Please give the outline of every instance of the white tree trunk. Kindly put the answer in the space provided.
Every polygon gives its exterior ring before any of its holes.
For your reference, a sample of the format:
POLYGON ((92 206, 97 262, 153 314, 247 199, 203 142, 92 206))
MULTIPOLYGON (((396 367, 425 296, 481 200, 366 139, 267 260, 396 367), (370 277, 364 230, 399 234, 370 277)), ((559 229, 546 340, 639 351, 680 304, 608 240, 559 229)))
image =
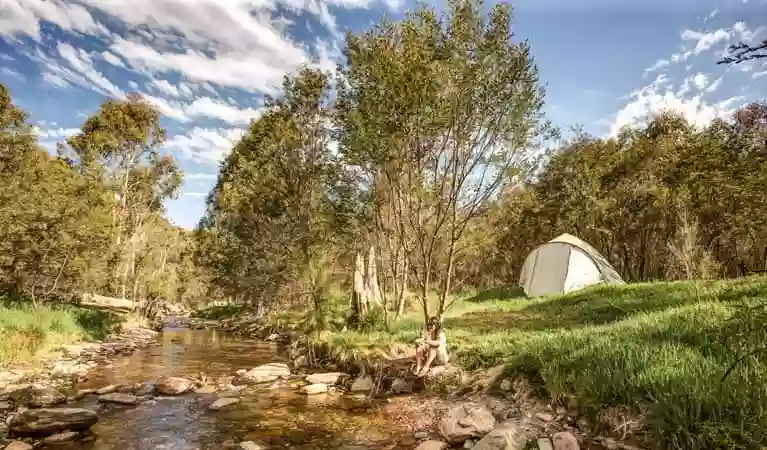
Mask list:
POLYGON ((379 285, 375 257, 375 249, 373 245, 371 245, 369 250, 366 274, 366 286, 370 303, 376 306, 382 306, 383 302, 379 285))
POLYGON ((355 303, 358 313, 363 317, 367 312, 369 299, 368 301, 367 292, 365 284, 364 271, 364 263, 361 253, 356 254, 354 277, 354 283, 353 302, 355 303))

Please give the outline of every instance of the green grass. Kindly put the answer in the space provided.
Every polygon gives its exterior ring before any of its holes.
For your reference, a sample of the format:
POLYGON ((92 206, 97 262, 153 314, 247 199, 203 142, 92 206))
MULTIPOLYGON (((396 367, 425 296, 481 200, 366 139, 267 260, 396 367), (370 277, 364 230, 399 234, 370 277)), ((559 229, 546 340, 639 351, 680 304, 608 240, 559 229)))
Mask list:
MULTIPOLYGON (((444 323, 454 360, 467 369, 486 368, 502 364, 506 367, 505 376, 525 375, 539 382, 554 401, 576 398, 594 418, 598 411, 611 406, 627 406, 634 411, 646 413, 648 438, 655 445, 667 448, 703 449, 720 448, 757 448, 767 444, 767 360, 757 356, 740 365, 723 383, 721 378, 735 360, 732 315, 740 305, 767 304, 767 278, 753 278, 738 281, 647 283, 619 287, 601 286, 562 296, 538 299, 511 297, 509 291, 486 292, 457 302, 445 316, 444 323)), ((390 326, 390 332, 362 333, 325 333, 318 338, 339 354, 357 358, 379 348, 410 344, 420 331, 424 319, 415 311, 390 326)))
POLYGON ((0 367, 20 363, 33 363, 50 351, 60 346, 77 342, 99 340, 119 328, 124 319, 117 314, 70 306, 43 306, 33 307, 29 304, 6 301, 0 301, 0 367))

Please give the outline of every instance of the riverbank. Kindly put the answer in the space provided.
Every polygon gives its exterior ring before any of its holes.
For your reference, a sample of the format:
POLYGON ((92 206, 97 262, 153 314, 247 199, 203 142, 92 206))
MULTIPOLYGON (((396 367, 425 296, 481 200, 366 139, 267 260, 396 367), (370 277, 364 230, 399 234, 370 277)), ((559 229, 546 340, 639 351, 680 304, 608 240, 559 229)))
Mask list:
MULTIPOLYGON (((767 278, 752 278, 732 281, 653 283, 589 289, 568 295, 542 299, 524 299, 502 291, 487 292, 457 302, 443 319, 455 364, 465 372, 494 375, 488 389, 505 399, 533 394, 552 408, 577 417, 577 427, 587 436, 603 436, 626 440, 648 448, 724 448, 745 447, 767 443, 767 416, 762 407, 767 401, 767 365, 759 356, 750 359, 722 379, 736 357, 733 350, 744 341, 734 335, 733 313, 743 304, 767 305, 767 278)), ((390 325, 388 331, 365 333, 337 331, 310 335, 310 349, 322 348, 326 358, 339 362, 351 362, 401 358, 409 355, 411 343, 418 335, 423 319, 415 312, 390 325)), ((280 326, 275 320, 255 323, 242 316, 223 321, 226 327, 248 334, 274 333, 280 326)))

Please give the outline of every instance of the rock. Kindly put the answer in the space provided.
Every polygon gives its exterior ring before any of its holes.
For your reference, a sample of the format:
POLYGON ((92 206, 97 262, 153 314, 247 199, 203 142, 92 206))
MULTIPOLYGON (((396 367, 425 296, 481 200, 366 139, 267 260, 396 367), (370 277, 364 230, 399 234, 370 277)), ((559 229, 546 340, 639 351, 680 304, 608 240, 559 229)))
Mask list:
POLYGON ((579 450, 579 445, 577 440, 573 434, 569 432, 558 432, 553 437, 553 444, 554 450, 579 450))
POLYGON ((226 407, 240 402, 240 399, 236 398, 227 397, 223 397, 218 399, 207 408, 213 411, 218 411, 226 407))
POLYGON ((418 431, 413 434, 415 439, 422 440, 427 439, 429 435, 428 432, 424 431, 418 431))
POLYGON ((539 450, 553 450, 553 447, 551 441, 547 438, 541 438, 537 440, 537 445, 539 450))
POLYGON ((70 441, 75 439, 79 436, 79 432, 64 432, 53 435, 49 436, 43 439, 43 444, 53 444, 61 442, 70 441))
POLYGON ((472 448, 472 450, 524 450, 527 444, 527 438, 524 430, 518 422, 505 422, 494 429, 477 442, 472 448))
POLYGON ((359 377, 355 380, 350 388, 351 392, 365 392, 373 390, 374 386, 374 382, 372 376, 367 375, 369 376, 359 377))
POLYGON ((13 407, 11 403, 3 401, 4 402, 0 402, 0 412, 4 412, 13 409, 13 407))
POLYGON ((33 450, 33 446, 21 441, 13 441, 7 446, 6 446, 4 450, 33 450))
POLYGON ((416 450, 443 450, 447 448, 448 444, 444 442, 440 441, 432 440, 427 441, 423 442, 416 447, 416 450))
POLYGON ((112 384, 114 385, 109 385, 96 390, 95 393, 99 395, 110 394, 116 392, 120 387, 120 385, 116 385, 112 384))
POLYGON ((308 395, 312 395, 324 393, 328 392, 328 385, 323 383, 315 383, 317 384, 312 384, 305 386, 301 388, 301 392, 308 395))
POLYGON ((10 393, 9 398, 13 401, 19 404, 26 405, 32 408, 43 408, 66 402, 66 396, 52 388, 46 387, 44 388, 27 388, 14 391, 10 393))
POLYGON ((405 380, 401 378, 396 378, 392 383, 391 387, 391 391, 396 394, 409 393, 413 391, 413 387, 412 383, 405 380))
POLYGON ((291 375, 289 367, 283 363, 272 363, 268 364, 262 365, 244 372, 238 371, 237 376, 234 381, 243 384, 260 384, 275 381, 281 378, 286 378, 291 375))
POLYGON ((539 412, 535 414, 536 418, 544 422, 550 422, 554 420, 554 416, 549 413, 539 412))
POLYGON ((495 423, 495 419, 492 413, 486 408, 477 404, 469 403, 465 403, 451 408, 439 424, 439 430, 441 434, 449 443, 454 444, 461 443, 468 439, 481 437, 493 430, 495 423))
POLYGON ((155 386, 150 383, 140 383, 136 388, 134 392, 136 396, 140 397, 154 395, 155 391, 155 386))
POLYGON ((179 395, 188 392, 194 388, 194 382, 186 378, 163 376, 156 382, 156 391, 162 395, 179 395))
POLYGON ((256 443, 252 441, 245 441, 247 442, 242 442, 239 444, 239 448, 243 450, 265 450, 265 447, 256 443))
POLYGON ((312 374, 306 376, 306 381, 311 384, 319 384, 334 385, 338 383, 341 379, 341 378, 346 376, 346 374, 339 372, 332 372, 328 373, 324 373, 312 374))
POLYGON ((466 449, 470 449, 474 447, 475 443, 474 441, 470 439, 471 440, 466 440, 463 444, 463 448, 466 449))
POLYGON ((30 409, 14 416, 9 425, 10 433, 15 436, 26 436, 49 435, 68 430, 75 431, 88 429, 98 421, 98 416, 96 412, 88 409, 74 408, 59 408, 55 409, 30 409))
POLYGON ((139 403, 140 399, 136 396, 131 394, 121 393, 111 393, 99 396, 98 401, 104 403, 112 403, 124 405, 135 405, 139 403))
POLYGON ((513 386, 512 381, 508 379, 503 379, 499 385, 500 389, 504 391, 511 391, 513 386))
POLYGON ((210 394, 214 393, 218 391, 218 387, 211 385, 205 385, 195 390, 196 393, 201 394, 210 394))
POLYGON ((95 393, 95 389, 81 389, 72 397, 76 400, 80 400, 87 396, 95 393))

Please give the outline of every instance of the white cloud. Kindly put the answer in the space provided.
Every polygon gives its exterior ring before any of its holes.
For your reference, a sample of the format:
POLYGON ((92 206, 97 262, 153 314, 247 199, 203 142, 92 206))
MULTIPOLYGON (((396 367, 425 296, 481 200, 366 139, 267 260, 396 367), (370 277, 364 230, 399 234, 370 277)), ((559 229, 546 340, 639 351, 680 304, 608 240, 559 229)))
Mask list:
POLYGON ((671 62, 669 60, 665 59, 661 59, 657 61, 652 65, 644 70, 645 75, 656 71, 662 68, 669 66, 671 62))
POLYGON ((38 41, 40 40, 40 20, 51 22, 64 30, 98 35, 109 33, 102 25, 95 21, 86 8, 78 4, 68 3, 61 0, 1 0, 0 5, 0 34, 12 38, 18 38, 24 36, 28 36, 38 41))
POLYGON ((179 89, 175 86, 171 85, 167 80, 160 80, 156 79, 152 80, 151 84, 154 88, 163 93, 175 97, 179 97, 180 95, 179 89))
POLYGON ((617 113, 611 126, 610 134, 614 136, 619 132, 622 127, 635 125, 643 123, 652 116, 664 110, 672 110, 682 114, 689 121, 697 126, 705 126, 716 118, 729 116, 739 106, 743 103, 744 97, 733 97, 723 101, 711 102, 705 98, 705 91, 692 96, 687 95, 690 89, 690 82, 700 89, 706 86, 707 77, 703 74, 697 74, 688 78, 680 89, 675 90, 673 86, 665 75, 660 75, 650 84, 631 93, 629 102, 617 113))
POLYGON ((73 85, 88 89, 113 97, 123 97, 123 92, 100 72, 94 68, 92 57, 82 49, 77 49, 67 43, 59 42, 56 47, 58 54, 58 60, 45 54, 38 48, 36 53, 31 57, 44 67, 43 80, 58 87, 66 87, 73 85))
POLYGON ((703 32, 688 30, 684 30, 681 36, 684 41, 695 41, 695 46, 692 52, 696 55, 708 50, 718 43, 728 41, 732 36, 730 31, 723 29, 718 29, 712 32, 703 32))
POLYGON ((185 192, 181 195, 185 196, 194 197, 205 197, 209 194, 208 193, 202 192, 185 192))
POLYGON ((42 129, 35 127, 33 131, 36 133, 39 138, 44 139, 58 139, 67 138, 73 136, 77 134, 81 131, 79 128, 69 128, 47 129, 42 129))
POLYGON ((763 77, 767 77, 767 70, 765 70, 765 71, 753 73, 751 77, 754 79, 760 78, 763 77))
POLYGON ((108 51, 105 51, 101 53, 101 54, 104 60, 110 64, 115 66, 118 67, 123 68, 127 67, 125 65, 119 57, 108 51))
POLYGON ((259 117, 260 111, 250 108, 240 108, 209 97, 201 97, 196 99, 191 103, 185 103, 144 94, 144 98, 150 103, 157 107, 162 114, 169 118, 183 123, 188 122, 196 118, 207 118, 220 120, 229 124, 247 124, 252 119, 259 117))
POLYGON ((699 72, 692 77, 692 80, 695 86, 698 90, 702 90, 706 87, 708 82, 708 78, 707 75, 699 72))
POLYGON ((216 166, 230 153, 233 146, 245 134, 245 130, 237 128, 221 129, 217 129, 194 127, 188 134, 175 136, 167 141, 166 148, 177 151, 184 158, 200 163, 212 166, 216 166))
POLYGON ((25 80, 24 76, 22 75, 18 72, 12 69, 7 67, 4 67, 0 69, 0 74, 4 75, 6 77, 14 79, 21 81, 25 80))
POLYGON ((139 86, 135 81, 132 80, 128 82, 128 84, 131 89, 138 90, 139 86))
POLYGON ((218 175, 214 173, 205 173, 199 172, 201 173, 195 173, 185 174, 184 177, 185 180, 202 181, 209 181, 217 179, 218 175))

